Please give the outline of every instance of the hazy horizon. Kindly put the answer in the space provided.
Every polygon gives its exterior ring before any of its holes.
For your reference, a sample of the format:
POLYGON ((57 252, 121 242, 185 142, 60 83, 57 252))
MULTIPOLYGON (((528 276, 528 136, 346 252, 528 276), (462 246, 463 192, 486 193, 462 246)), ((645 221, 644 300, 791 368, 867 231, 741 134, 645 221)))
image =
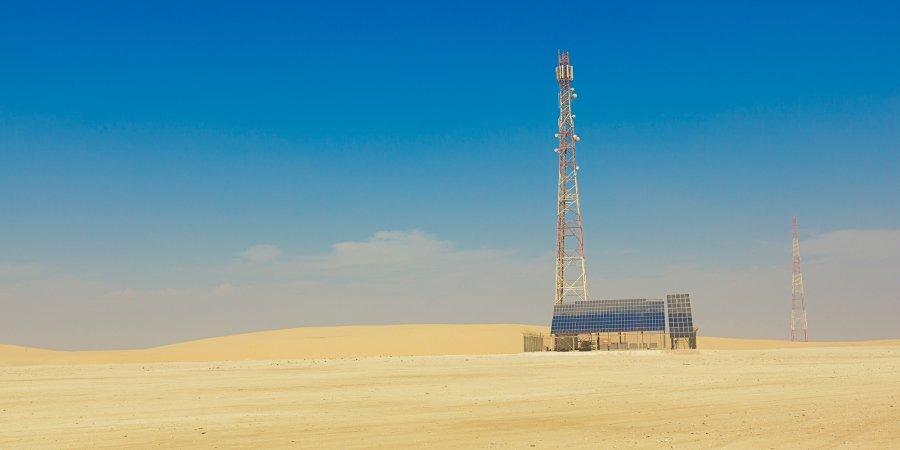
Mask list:
POLYGON ((891 2, 752 5, 598 4, 573 2, 574 17, 560 17, 552 5, 510 3, 491 9, 474 2, 452 5, 391 4, 261 5, 253 8, 205 3, 177 7, 150 2, 90 7, 13 5, 0 21, 4 65, 0 83, 0 343, 67 349, 135 348, 264 329, 343 324, 440 323, 549 323, 553 300, 556 174, 556 50, 570 50, 575 72, 579 172, 590 298, 663 298, 668 292, 691 292, 701 335, 787 339, 790 298, 790 217, 798 215, 811 340, 900 338, 900 180, 900 12, 891 2))

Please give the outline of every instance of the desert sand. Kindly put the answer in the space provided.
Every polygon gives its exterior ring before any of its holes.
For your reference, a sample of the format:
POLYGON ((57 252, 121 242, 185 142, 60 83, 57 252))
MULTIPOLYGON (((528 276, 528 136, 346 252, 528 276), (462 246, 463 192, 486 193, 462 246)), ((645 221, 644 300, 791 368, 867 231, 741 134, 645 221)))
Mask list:
POLYGON ((64 352, 0 346, 0 448, 169 447, 294 447, 317 448, 389 447, 538 448, 569 446, 581 448, 652 447, 810 448, 815 447, 900 448, 900 340, 853 343, 790 344, 785 342, 703 338, 697 352, 646 351, 573 353, 521 353, 521 333, 547 331, 541 327, 517 325, 410 325, 395 327, 344 327, 283 330, 203 340, 143 350, 102 352, 64 352), (471 335, 461 340, 456 335, 463 329, 471 335))

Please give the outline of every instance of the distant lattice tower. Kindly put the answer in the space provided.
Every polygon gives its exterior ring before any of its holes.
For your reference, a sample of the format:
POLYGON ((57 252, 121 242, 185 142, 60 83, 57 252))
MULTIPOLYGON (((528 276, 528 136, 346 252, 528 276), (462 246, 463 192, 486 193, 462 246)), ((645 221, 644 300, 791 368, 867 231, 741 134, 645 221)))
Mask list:
POLYGON ((558 101, 559 105, 558 130, 557 136, 559 143, 555 150, 558 154, 557 240, 556 253, 556 283, 555 304, 561 304, 569 301, 584 301, 588 298, 585 263, 583 228, 580 206, 577 176, 579 168, 576 162, 575 145, 581 139, 575 133, 574 122, 575 116, 572 112, 572 102, 577 96, 572 86, 573 78, 573 71, 568 52, 558 52, 558 64, 556 68, 556 77, 559 87, 558 101))
POLYGON ((790 341, 808 341, 808 328, 804 289, 801 270, 800 269, 800 259, 798 229, 798 225, 797 216, 792 217, 792 279, 791 302, 790 325, 790 341))

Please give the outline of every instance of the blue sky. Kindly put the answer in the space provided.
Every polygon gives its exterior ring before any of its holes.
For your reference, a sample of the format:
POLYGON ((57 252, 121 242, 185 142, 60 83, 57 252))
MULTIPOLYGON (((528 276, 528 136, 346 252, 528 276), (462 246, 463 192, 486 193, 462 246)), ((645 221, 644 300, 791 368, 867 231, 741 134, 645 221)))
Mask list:
MULTIPOLYGON (((7 5, 0 28, 0 261, 126 289, 185 289, 234 281, 210 268, 234 262, 246 248, 265 243, 297 258, 328 253, 339 242, 364 242, 381 230, 419 230, 462 251, 486 249, 538 261, 553 249, 556 91, 553 70, 557 48, 569 49, 575 69, 582 192, 589 265, 603 277, 654 276, 673 266, 740 268, 778 265, 789 260, 789 216, 796 211, 807 238, 839 230, 891 230, 900 228, 900 60, 900 8, 891 2, 687 2, 573 2, 565 14, 557 3, 458 4, 345 2, 240 4, 141 2, 7 5)), ((547 302, 552 296, 552 272, 547 273, 547 302)), ((539 323, 543 313, 519 319, 539 323)))

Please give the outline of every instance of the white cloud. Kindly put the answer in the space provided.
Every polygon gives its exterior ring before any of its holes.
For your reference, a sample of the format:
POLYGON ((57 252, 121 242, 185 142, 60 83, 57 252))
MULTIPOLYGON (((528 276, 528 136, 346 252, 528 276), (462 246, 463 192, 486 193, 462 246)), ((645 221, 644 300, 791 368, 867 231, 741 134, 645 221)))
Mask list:
POLYGON ((365 241, 359 242, 343 242, 334 244, 332 253, 319 260, 319 267, 329 270, 349 269, 370 266, 407 266, 414 262, 426 263, 435 258, 444 258, 452 254, 454 250, 449 242, 441 241, 420 231, 415 230, 410 232, 396 231, 379 231, 365 241))

